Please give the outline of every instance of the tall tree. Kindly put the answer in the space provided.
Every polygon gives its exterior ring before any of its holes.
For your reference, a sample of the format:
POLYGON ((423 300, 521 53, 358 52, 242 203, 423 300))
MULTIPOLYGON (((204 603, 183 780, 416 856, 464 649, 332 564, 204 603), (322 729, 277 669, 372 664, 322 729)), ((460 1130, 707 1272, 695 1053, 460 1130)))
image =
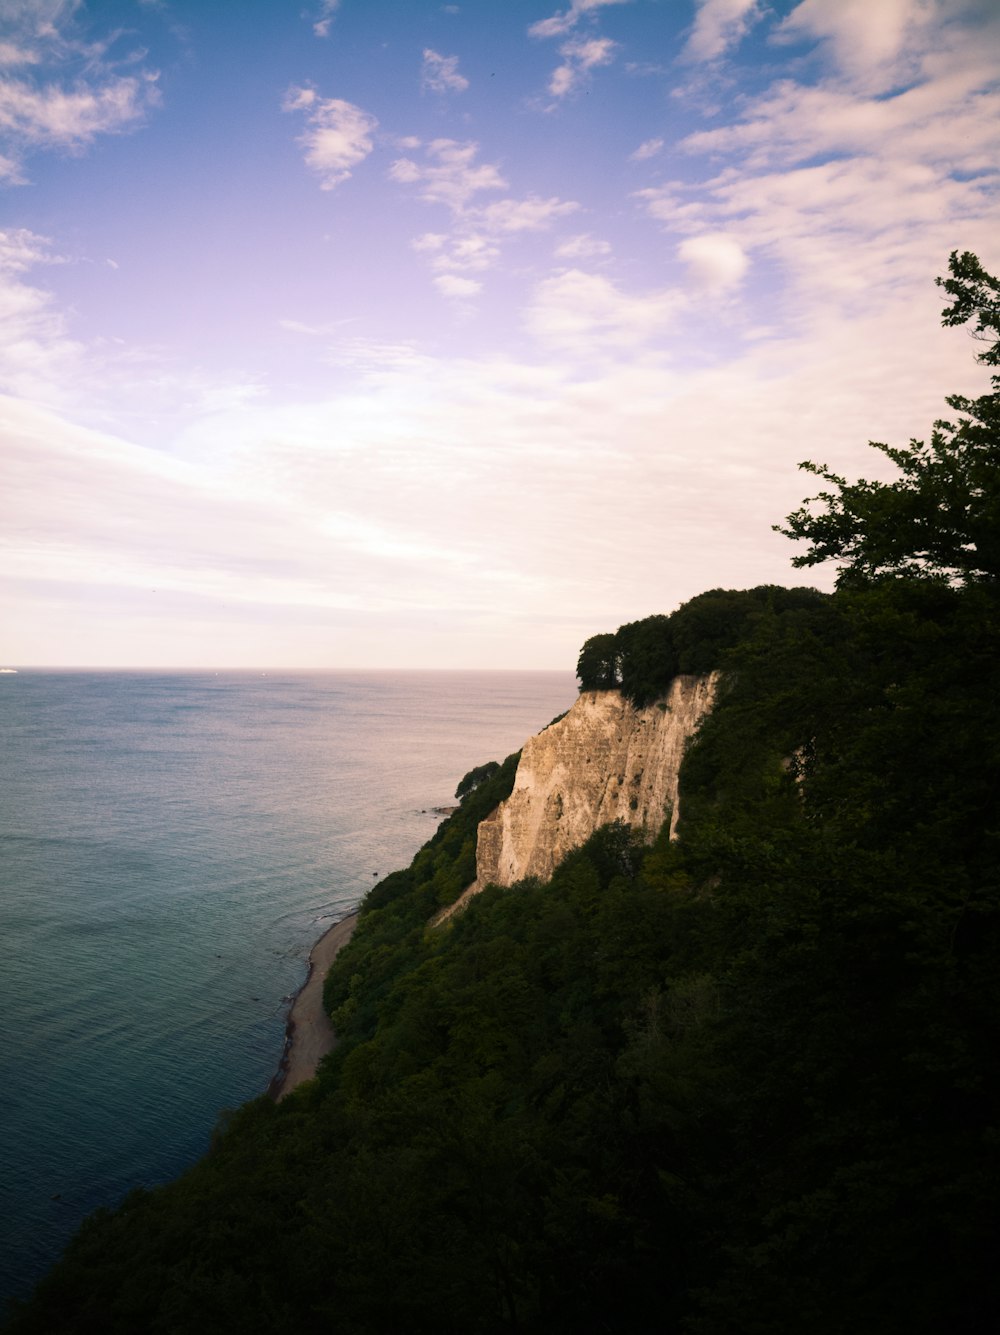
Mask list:
MULTIPOLYGON (((846 480, 823 465, 805 462, 799 466, 832 485, 787 517, 786 526, 775 525, 777 531, 810 544, 809 550, 792 560, 798 568, 834 559, 842 563, 837 586, 864 584, 888 575, 929 577, 963 585, 1000 579, 1000 376, 993 375, 991 392, 975 399, 955 395, 946 400, 958 417, 936 422, 929 442, 911 440, 905 448, 870 442, 896 465, 901 476, 891 483, 846 480)), ((975 337, 992 341, 978 359, 983 365, 1000 366, 1000 281, 986 272, 974 254, 953 252, 949 261, 950 278, 935 280, 953 299, 941 314, 943 325, 972 324, 975 337)))

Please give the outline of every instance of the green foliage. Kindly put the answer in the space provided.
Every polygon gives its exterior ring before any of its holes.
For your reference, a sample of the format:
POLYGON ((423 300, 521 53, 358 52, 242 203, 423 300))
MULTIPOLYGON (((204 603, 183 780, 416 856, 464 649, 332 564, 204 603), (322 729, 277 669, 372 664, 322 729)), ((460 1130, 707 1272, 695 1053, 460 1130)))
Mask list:
MULTIPOLYGON (((792 513, 777 531, 810 544, 809 550, 793 559, 796 566, 809 566, 833 559, 841 563, 838 586, 862 584, 884 577, 936 578, 963 584, 1000 578, 1000 376, 992 376, 992 392, 974 400, 961 396, 948 397, 948 405, 959 414, 957 420, 936 422, 929 443, 913 440, 903 448, 872 442, 900 470, 898 480, 888 484, 859 480, 852 484, 823 465, 805 462, 800 467, 830 483, 833 490, 823 491, 792 513), (810 507, 817 501, 824 507, 816 513, 810 507)), ((1000 366, 1000 281, 986 273, 974 255, 952 253, 949 265, 952 278, 936 280, 955 300, 942 314, 945 325, 973 322, 978 337, 995 339, 978 359, 986 365, 1000 366)))
POLYGON ((671 617, 655 615, 620 627, 615 636, 620 664, 620 685, 624 695, 638 703, 644 703, 662 693, 664 687, 679 671, 671 617))
POLYGON ((660 614, 621 626, 614 634, 602 634, 586 641, 580 653, 577 670, 581 690, 618 689, 639 708, 663 695, 676 674, 703 674, 725 665, 727 654, 749 636, 763 619, 777 617, 800 608, 814 607, 826 597, 813 588, 785 588, 769 585, 747 590, 711 590, 688 601, 668 616, 660 614))
MULTIPOLYGON (((983 365, 1000 366, 1000 279, 987 273, 976 256, 970 252, 952 252, 949 261, 950 278, 939 278, 934 281, 952 298, 952 304, 942 312, 942 324, 949 327, 973 323, 972 336, 991 345, 977 358, 983 365)), ((996 376, 992 380, 996 389, 996 376)))
POLYGON ((610 634, 600 634, 588 639, 581 648, 577 664, 577 676, 581 682, 580 690, 601 690, 615 688, 620 682, 620 671, 619 652, 616 637, 610 634))
POLYGON ((487 779, 491 778, 499 772, 500 766, 497 762, 491 761, 475 767, 463 776, 456 788, 455 797, 460 800, 487 779))

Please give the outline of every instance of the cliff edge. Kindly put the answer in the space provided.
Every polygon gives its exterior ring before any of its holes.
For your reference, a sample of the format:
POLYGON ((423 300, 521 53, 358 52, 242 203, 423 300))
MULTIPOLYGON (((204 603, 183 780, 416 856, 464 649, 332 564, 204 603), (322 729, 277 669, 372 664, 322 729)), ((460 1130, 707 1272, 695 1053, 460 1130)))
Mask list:
POLYGON ((687 742, 713 703, 717 675, 675 677, 665 698, 639 710, 615 690, 583 692, 563 719, 531 738, 524 746, 511 795, 478 826, 476 890, 490 883, 507 886, 530 875, 548 879, 559 862, 603 824, 619 820, 645 831, 652 841, 670 812, 673 830, 677 818, 679 769, 687 742))

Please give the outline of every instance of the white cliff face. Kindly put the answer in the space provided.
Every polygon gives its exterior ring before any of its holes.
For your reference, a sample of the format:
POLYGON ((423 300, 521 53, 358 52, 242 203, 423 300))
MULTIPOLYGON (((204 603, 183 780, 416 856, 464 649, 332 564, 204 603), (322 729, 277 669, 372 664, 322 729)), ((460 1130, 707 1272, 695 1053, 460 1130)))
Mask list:
POLYGON ((603 824, 619 820, 644 831, 648 841, 655 838, 669 812, 675 826, 678 807, 678 773, 686 744, 713 702, 717 674, 707 677, 686 676, 675 678, 665 699, 639 710, 615 691, 583 692, 565 717, 525 743, 511 796, 478 826, 476 890, 490 883, 507 886, 529 875, 548 879, 559 861, 603 824))

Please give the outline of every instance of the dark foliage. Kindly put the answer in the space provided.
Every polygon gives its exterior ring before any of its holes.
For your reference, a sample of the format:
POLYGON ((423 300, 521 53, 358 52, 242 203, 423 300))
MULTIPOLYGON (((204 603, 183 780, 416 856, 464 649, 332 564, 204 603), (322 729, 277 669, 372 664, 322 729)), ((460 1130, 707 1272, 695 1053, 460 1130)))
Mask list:
POLYGON ((725 666, 727 653, 743 641, 763 621, 799 608, 816 606, 827 596, 809 587, 790 589, 769 585, 746 590, 712 590, 695 597, 669 615, 660 614, 621 626, 616 633, 596 636, 586 641, 579 656, 577 670, 581 690, 618 689, 640 708, 664 694, 677 674, 701 674, 725 666))
MULTIPOLYGON (((800 466, 830 483, 834 490, 822 492, 791 515, 778 531, 812 544, 793 564, 802 567, 833 559, 842 562, 838 585, 866 583, 882 577, 943 578, 953 582, 995 581, 1000 575, 1000 375, 992 376, 992 392, 974 400, 954 395, 946 401, 959 417, 936 422, 929 443, 913 440, 902 449, 871 442, 899 468, 899 479, 888 485, 861 480, 850 483, 824 466, 806 462, 800 466), (816 500, 823 506, 817 514, 809 508, 816 500)), ((936 280, 954 300, 942 315, 946 326, 974 321, 974 335, 993 342, 977 359, 985 365, 1000 366, 1000 281, 986 273, 974 255, 951 253, 949 279, 936 280)))
POLYGON ((487 779, 491 778, 500 771, 500 766, 497 762, 493 761, 475 767, 463 776, 456 788, 455 797, 461 799, 487 779))

